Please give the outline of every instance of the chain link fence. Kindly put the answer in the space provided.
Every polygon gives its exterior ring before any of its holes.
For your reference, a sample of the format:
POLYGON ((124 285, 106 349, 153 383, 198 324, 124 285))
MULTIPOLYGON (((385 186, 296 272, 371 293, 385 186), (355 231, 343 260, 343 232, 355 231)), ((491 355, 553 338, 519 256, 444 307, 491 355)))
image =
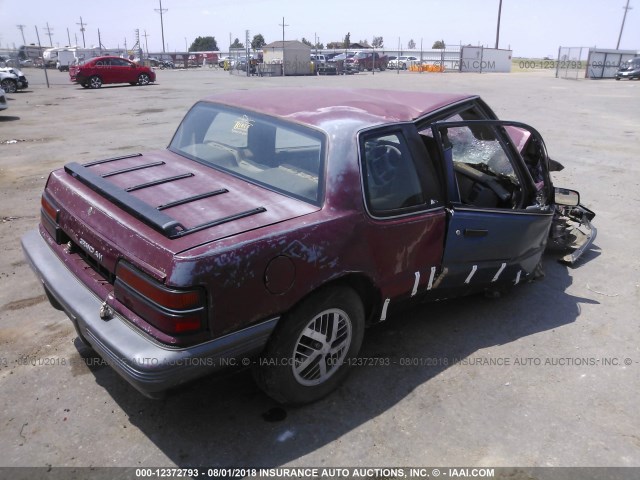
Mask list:
POLYGON ((556 70, 555 74, 556 78, 572 79, 585 78, 589 48, 585 47, 559 47, 558 56, 556 64, 556 70))

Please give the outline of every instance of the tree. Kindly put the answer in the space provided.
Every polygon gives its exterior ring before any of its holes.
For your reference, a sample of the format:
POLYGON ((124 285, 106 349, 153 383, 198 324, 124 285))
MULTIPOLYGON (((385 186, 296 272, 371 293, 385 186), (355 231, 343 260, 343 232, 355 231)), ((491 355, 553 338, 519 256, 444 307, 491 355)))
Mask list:
POLYGON ((238 38, 235 38, 233 43, 231 44, 230 48, 235 49, 242 49, 244 48, 244 44, 240 42, 238 38))
POLYGON ((351 43, 350 38, 350 32, 348 32, 345 36, 343 42, 343 48, 347 49, 349 48, 351 43))
POLYGON ((219 51, 215 37, 209 36, 203 37, 199 36, 194 40, 189 49, 189 51, 195 51, 193 52, 202 51, 219 51))
POLYGON ((324 49, 324 44, 320 42, 318 42, 315 44, 315 48, 320 50, 324 49))
POLYGON ((416 45, 415 41, 412 39, 411 38, 407 45, 407 48, 410 49, 415 49, 416 45))
POLYGON ((372 46, 375 48, 382 48, 384 43, 383 38, 382 36, 374 36, 372 40, 372 46))
POLYGON ((339 49, 344 48, 344 44, 343 40, 342 42, 335 41, 327 44, 327 49, 339 49))
POLYGON ((313 48, 313 44, 310 41, 303 37, 301 41, 304 44, 312 48, 313 48))
POLYGON ((251 46, 254 51, 261 49, 266 43, 264 38, 262 34, 255 34, 251 42, 251 46))
POLYGON ((442 49, 446 48, 446 46, 444 40, 439 40, 435 41, 432 47, 432 49, 442 49))

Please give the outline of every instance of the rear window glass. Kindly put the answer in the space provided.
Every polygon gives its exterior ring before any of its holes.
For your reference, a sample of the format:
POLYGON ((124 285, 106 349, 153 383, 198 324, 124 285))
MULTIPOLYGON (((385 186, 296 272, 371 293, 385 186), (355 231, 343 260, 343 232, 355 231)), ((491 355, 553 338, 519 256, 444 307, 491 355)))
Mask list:
POLYGON ((324 166, 324 135, 315 130, 247 112, 202 102, 192 108, 179 127, 169 147, 174 152, 207 165, 288 195, 317 205, 321 204, 324 166))

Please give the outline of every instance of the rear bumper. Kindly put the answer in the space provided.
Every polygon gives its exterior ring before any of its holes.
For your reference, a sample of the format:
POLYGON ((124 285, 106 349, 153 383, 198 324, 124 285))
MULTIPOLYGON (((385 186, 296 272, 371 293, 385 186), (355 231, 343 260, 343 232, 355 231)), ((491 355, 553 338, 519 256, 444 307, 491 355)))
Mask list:
POLYGON ((246 365, 250 363, 248 359, 261 353, 279 318, 274 318, 205 343, 185 348, 173 348, 157 343, 138 330, 117 313, 108 320, 101 320, 99 313, 102 301, 63 264, 38 231, 27 232, 22 238, 22 246, 28 261, 42 283, 53 306, 62 309, 72 321, 79 336, 86 342, 120 375, 143 394, 152 397, 163 391, 207 374, 230 367, 246 365))

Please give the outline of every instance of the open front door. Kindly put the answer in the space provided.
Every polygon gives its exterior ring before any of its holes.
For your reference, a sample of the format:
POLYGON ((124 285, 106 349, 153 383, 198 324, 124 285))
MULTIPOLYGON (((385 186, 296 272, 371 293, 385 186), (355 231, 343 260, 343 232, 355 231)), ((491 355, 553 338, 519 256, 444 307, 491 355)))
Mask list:
POLYGON ((548 172, 548 159, 543 141, 535 129, 519 123, 495 121, 468 121, 434 124, 432 131, 444 163, 447 189, 448 216, 442 267, 438 289, 481 289, 502 283, 517 284, 534 271, 544 251, 553 215, 552 202, 552 187, 548 172))

